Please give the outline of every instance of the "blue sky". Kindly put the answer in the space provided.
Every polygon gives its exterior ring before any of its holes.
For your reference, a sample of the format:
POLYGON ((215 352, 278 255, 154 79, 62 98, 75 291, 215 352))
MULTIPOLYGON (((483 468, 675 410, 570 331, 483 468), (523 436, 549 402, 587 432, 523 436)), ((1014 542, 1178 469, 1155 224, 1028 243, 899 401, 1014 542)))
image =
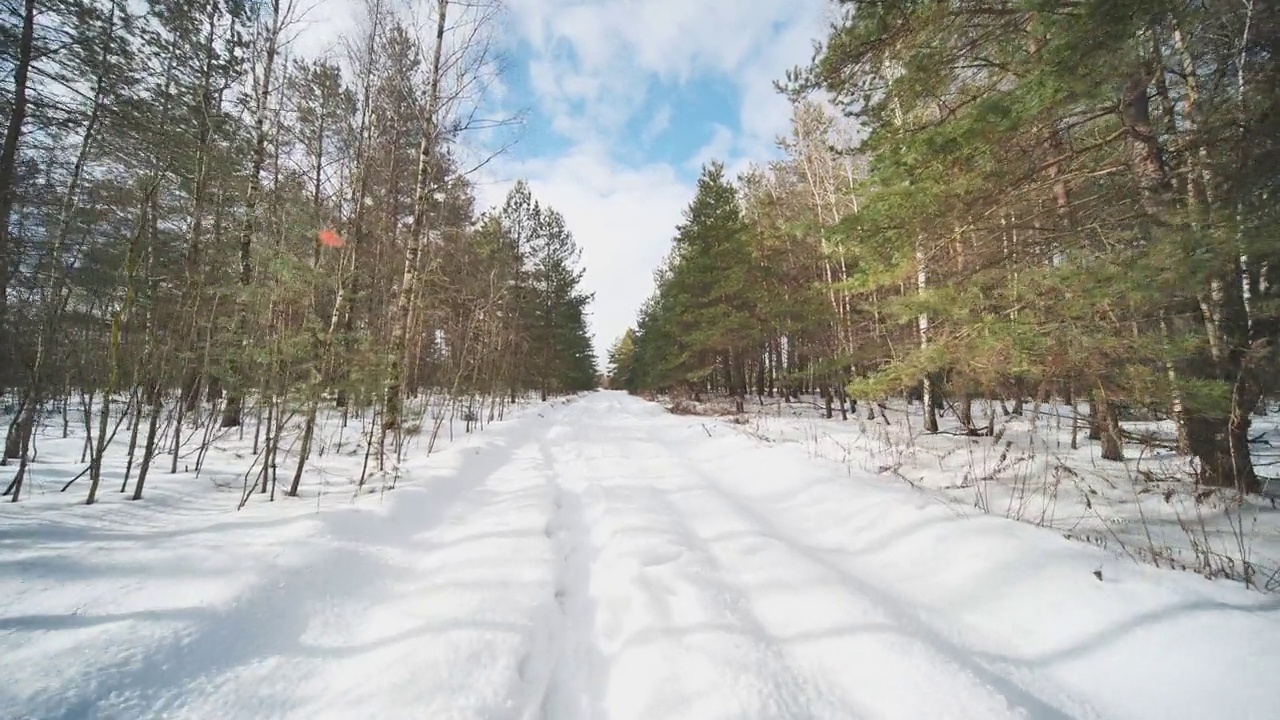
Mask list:
MULTIPOLYGON (((631 166, 662 164, 684 171, 679 174, 692 181, 698 175, 695 163, 704 153, 742 131, 739 115, 741 92, 725 79, 712 76, 697 76, 686 79, 648 78, 649 85, 637 90, 642 99, 627 115, 613 133, 602 133, 606 151, 616 162, 631 166)), ((555 110, 566 111, 589 121, 593 110, 586 101, 570 101, 560 108, 543 107, 530 74, 530 64, 537 55, 527 42, 519 42, 510 57, 511 65, 505 75, 510 104, 528 110, 520 141, 510 152, 515 161, 561 156, 571 151, 579 140, 573 131, 557 128, 555 110)))
POLYGON ((718 157, 734 172, 775 156, 774 137, 787 131, 790 107, 771 85, 789 69, 810 59, 813 41, 823 36, 829 3, 825 0, 507 0, 502 44, 508 61, 504 102, 530 112, 520 144, 494 168, 494 183, 481 192, 482 199, 494 203, 514 178, 527 178, 536 196, 562 212, 583 250, 587 288, 595 293, 593 328, 600 353, 633 322, 635 311, 652 290, 652 273, 666 252, 703 162, 718 157))
MULTIPOLYGON (((774 139, 788 129, 789 106, 771 85, 789 69, 810 59, 813 41, 824 35, 829 0, 503 0, 504 8, 492 38, 505 67, 485 106, 526 115, 519 142, 476 176, 481 204, 496 205, 516 179, 527 179, 536 197, 560 211, 583 250, 586 289, 595 293, 591 321, 600 355, 634 320, 635 311, 652 290, 652 273, 666 253, 683 208, 689 203, 701 163, 720 158, 732 173, 775 156, 774 139)), ((332 32, 358 14, 357 0, 323 0, 314 12, 316 23, 332 32)), ((427 17, 433 0, 408 0, 411 11, 427 17)))

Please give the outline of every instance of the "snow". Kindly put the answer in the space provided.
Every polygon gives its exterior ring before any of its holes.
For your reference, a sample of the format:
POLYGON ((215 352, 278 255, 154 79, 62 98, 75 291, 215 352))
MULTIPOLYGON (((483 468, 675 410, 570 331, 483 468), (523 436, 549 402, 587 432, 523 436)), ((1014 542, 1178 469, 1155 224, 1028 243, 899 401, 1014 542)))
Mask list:
MULTIPOLYGON (((668 414, 662 407, 615 392, 539 405, 426 453, 410 445, 395 490, 254 502, 238 513, 239 486, 221 490, 207 478, 156 474, 151 499, 131 504, 113 495, 89 508, 53 491, 0 512, 0 715, 21 718, 463 718, 577 720, 767 718, 1271 718, 1277 713, 1273 679, 1280 676, 1280 609, 1271 597, 1240 586, 1140 564, 1049 530, 989 514, 962 515, 940 494, 817 456, 801 442, 767 442, 729 422, 668 414)), ((358 456, 330 452, 323 467, 333 476, 360 472, 358 456)), ((40 473, 75 454, 46 438, 40 473)), ((231 466, 235 452, 209 460, 231 466)))
MULTIPOLYGON (((940 418, 940 434, 923 433, 920 406, 896 402, 887 406, 888 424, 877 407, 875 420, 866 420, 866 404, 846 420, 825 418, 819 397, 788 403, 769 398, 747 404, 745 415, 732 415, 732 401, 719 397, 703 403, 683 403, 693 412, 729 422, 740 431, 763 441, 800 445, 812 456, 838 461, 853 473, 871 473, 927 491, 962 515, 993 514, 1048 528, 1132 560, 1242 581, 1247 571, 1252 585, 1270 592, 1280 591, 1280 515, 1265 496, 1206 491, 1193 485, 1189 460, 1165 448, 1174 442, 1174 427, 1168 422, 1124 422, 1129 437, 1123 464, 1101 459, 1099 445, 1079 432, 1077 449, 1071 449, 1072 419, 1078 415, 1082 421, 1088 408, 1056 405, 1027 406, 1025 414, 1006 417, 996 408, 995 437, 968 437, 950 412, 940 418)), ((1254 418, 1254 461, 1260 475, 1274 474, 1280 440, 1280 414, 1254 418)), ((974 402, 974 417, 985 425, 986 403, 974 402)))

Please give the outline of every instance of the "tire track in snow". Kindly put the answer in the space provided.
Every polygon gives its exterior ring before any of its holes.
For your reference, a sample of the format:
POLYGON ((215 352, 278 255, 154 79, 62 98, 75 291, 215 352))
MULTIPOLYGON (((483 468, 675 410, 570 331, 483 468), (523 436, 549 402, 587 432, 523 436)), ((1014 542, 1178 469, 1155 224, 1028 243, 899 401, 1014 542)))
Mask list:
POLYGON ((590 629, 594 622, 594 611, 588 592, 590 581, 590 551, 583 524, 581 502, 575 493, 568 492, 558 485, 553 492, 556 513, 553 519, 552 540, 560 560, 556 577, 554 598, 559 615, 561 634, 541 708, 541 717, 547 720, 594 718, 591 701, 592 687, 592 669, 598 666, 591 644, 590 629))
POLYGON ((544 536, 552 544, 554 567, 551 599, 543 604, 540 617, 536 618, 530 647, 518 664, 520 679, 534 689, 521 716, 522 720, 601 720, 606 716, 597 691, 603 685, 599 673, 605 664, 593 642, 591 630, 595 622, 594 604, 590 595, 592 551, 584 520, 581 499, 576 491, 566 489, 561 483, 550 442, 564 435, 565 427, 557 424, 538 446, 543 468, 547 478, 551 512, 544 529, 544 536))
MULTIPOLYGON (((672 518, 695 569, 692 573, 701 580, 729 622, 718 631, 728 635, 736 635, 751 645, 763 679, 759 688, 761 711, 768 717, 802 718, 842 720, 862 716, 850 703, 840 701, 827 687, 823 678, 796 662, 778 645, 757 614, 748 594, 727 570, 711 546, 695 530, 688 517, 680 511, 666 492, 654 491, 653 504, 672 518)), ((648 633, 641 631, 630 642, 644 641, 648 633)))
MULTIPOLYGON (((769 514, 735 493, 719 479, 727 474, 719 467, 711 469, 692 455, 686 457, 684 475, 697 478, 704 489, 684 495, 685 517, 704 519, 719 516, 736 518, 738 529, 712 537, 708 542, 731 570, 728 577, 751 577, 750 566, 761 563, 786 570, 793 576, 787 585, 804 590, 775 603, 761 614, 768 615, 779 636, 789 635, 801 644, 826 642, 836 647, 843 637, 874 651, 886 650, 876 668, 864 662, 864 667, 878 672, 880 689, 896 685, 895 698, 910 698, 912 689, 924 693, 920 709, 893 708, 893 717, 916 718, 938 704, 927 696, 936 694, 949 699, 954 717, 972 717, 977 707, 988 706, 983 717, 1028 717, 1040 720, 1068 720, 1097 717, 1095 710, 1048 690, 1073 708, 1070 713, 984 663, 915 615, 909 608, 832 560, 821 549, 811 548, 769 517, 778 515, 781 508, 771 507, 769 514), (814 617, 844 613, 862 617, 846 626, 795 631, 808 613, 796 612, 808 604, 814 617), (991 700, 998 700, 1004 707, 992 706, 991 700), (823 589, 831 600, 822 602, 823 589)), ((851 671, 837 651, 825 671, 836 678, 851 671)), ((763 592, 747 592, 760 605, 763 592)), ((871 712, 877 717, 886 716, 882 707, 871 712)), ((820 658, 824 653, 807 653, 820 658)))
MULTIPOLYGON (((570 409, 563 421, 575 431, 558 446, 567 475, 595 480, 599 497, 586 512, 600 552, 600 619, 596 631, 612 665, 608 701, 616 717, 918 718, 1024 717, 1065 720, 1074 716, 977 659, 872 586, 773 522, 775 507, 757 508, 731 491, 734 472, 750 472, 716 457, 732 448, 693 432, 664 413, 649 419, 609 398, 570 409)), ((1074 711, 1087 718, 1089 709, 1073 706, 1074 711)))
POLYGON ((666 448, 643 437, 624 434, 608 418, 609 408, 583 408, 571 424, 574 432, 559 447, 567 476, 587 485, 589 520, 600 551, 599 595, 600 609, 594 644, 604 650, 610 663, 609 706, 619 717, 776 718, 852 718, 858 715, 823 687, 820 679, 794 666, 752 613, 748 599, 736 588, 667 495, 671 481, 681 479, 681 466, 666 448))

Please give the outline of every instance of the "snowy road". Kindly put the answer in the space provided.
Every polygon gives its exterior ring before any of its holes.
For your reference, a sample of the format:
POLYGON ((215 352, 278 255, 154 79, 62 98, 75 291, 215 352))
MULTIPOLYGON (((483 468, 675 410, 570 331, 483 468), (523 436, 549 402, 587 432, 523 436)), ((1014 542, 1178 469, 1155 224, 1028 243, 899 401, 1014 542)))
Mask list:
POLYGON ((230 515, 193 531, 118 532, 62 529, 36 549, 21 528, 0 528, 0 626, 0 716, 42 718, 469 718, 573 720, 676 720, 840 718, 1152 718, 1275 717, 1274 678, 1280 677, 1280 614, 1266 598, 1189 575, 1139 567, 1026 525, 984 517, 963 519, 927 496, 880 477, 850 477, 838 466, 808 458, 801 446, 769 446, 726 424, 670 415, 657 406, 615 393, 598 393, 502 424, 412 466, 409 480, 378 505, 278 517, 230 515))

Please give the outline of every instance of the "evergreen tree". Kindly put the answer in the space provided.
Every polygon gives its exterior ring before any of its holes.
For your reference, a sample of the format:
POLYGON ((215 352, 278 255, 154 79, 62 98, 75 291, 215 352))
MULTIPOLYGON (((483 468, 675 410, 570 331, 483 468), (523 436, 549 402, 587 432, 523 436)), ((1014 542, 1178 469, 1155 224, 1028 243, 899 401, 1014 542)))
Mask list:
POLYGON ((750 381, 750 369, 761 365, 770 330, 769 274, 745 222, 737 189, 725 178, 723 165, 717 162, 703 168, 694 199, 686 209, 665 271, 659 275, 657 294, 642 310, 634 338, 633 381, 647 387, 679 387, 697 394, 704 390, 723 390, 734 396, 741 409, 750 381))
MULTIPOLYGON (((1200 75, 1240 69, 1256 45, 1245 30, 1255 19, 1216 4, 1200 15, 1177 3, 1084 3, 1065 12, 967 3, 884 3, 851 11, 833 33, 812 75, 871 128, 862 149, 874 158, 865 209, 854 225, 894 249, 866 275, 883 289, 916 275, 917 291, 885 307, 903 326, 915 318, 921 337, 914 350, 858 384, 863 391, 903 389, 903 382, 945 376, 954 393, 1033 388, 1035 393, 1089 394, 1105 457, 1120 458, 1118 415, 1125 406, 1162 406, 1182 423, 1187 450, 1198 458, 1202 482, 1252 488, 1255 478, 1248 456, 1248 417, 1270 385, 1271 343, 1272 310, 1250 316, 1244 300, 1250 269, 1238 260, 1275 252, 1250 245, 1246 228, 1272 223, 1265 213, 1246 215, 1223 208, 1253 206, 1258 196, 1213 162, 1217 152, 1238 158, 1237 130, 1225 132, 1205 115, 1207 104, 1239 108, 1241 98, 1206 98, 1200 75), (1204 22, 1220 23, 1240 32, 1239 55, 1214 43, 1204 22)), ((1247 111, 1235 117, 1239 127, 1252 127, 1263 118, 1247 111)))
POLYGON ((971 415, 973 398, 1013 399, 1016 413, 1024 397, 1088 400, 1089 425, 1105 459, 1123 458, 1122 418, 1137 411, 1176 420, 1180 449, 1193 457, 1200 482, 1251 490, 1257 487, 1249 450, 1250 416, 1274 395, 1280 325, 1276 282, 1274 174, 1264 168, 1277 157, 1275 33, 1280 13, 1253 3, 1083 2, 1064 7, 1000 2, 847 2, 812 66, 792 73, 784 86, 794 101, 792 133, 782 141, 783 159, 741 177, 736 197, 713 166, 704 173, 653 295, 638 313, 629 377, 630 390, 724 391, 740 398, 753 373, 758 394, 820 392, 845 412, 844 392, 874 400, 898 394, 922 400, 927 431, 945 406, 971 434, 984 431, 971 415), (814 89, 827 93, 843 117, 808 99, 814 89))
POLYGON ((510 277, 511 303, 508 311, 518 335, 514 342, 526 360, 516 372, 526 386, 537 389, 543 398, 552 393, 581 391, 595 387, 597 367, 587 322, 587 306, 593 297, 580 289, 583 271, 579 266, 581 252, 559 213, 538 203, 533 197, 527 183, 518 182, 509 193, 496 218, 503 232, 505 253, 517 260, 510 277))
POLYGON ((615 342, 608 352, 608 368, 609 384, 611 388, 632 390, 636 389, 634 374, 635 350, 635 331, 629 327, 615 342))

